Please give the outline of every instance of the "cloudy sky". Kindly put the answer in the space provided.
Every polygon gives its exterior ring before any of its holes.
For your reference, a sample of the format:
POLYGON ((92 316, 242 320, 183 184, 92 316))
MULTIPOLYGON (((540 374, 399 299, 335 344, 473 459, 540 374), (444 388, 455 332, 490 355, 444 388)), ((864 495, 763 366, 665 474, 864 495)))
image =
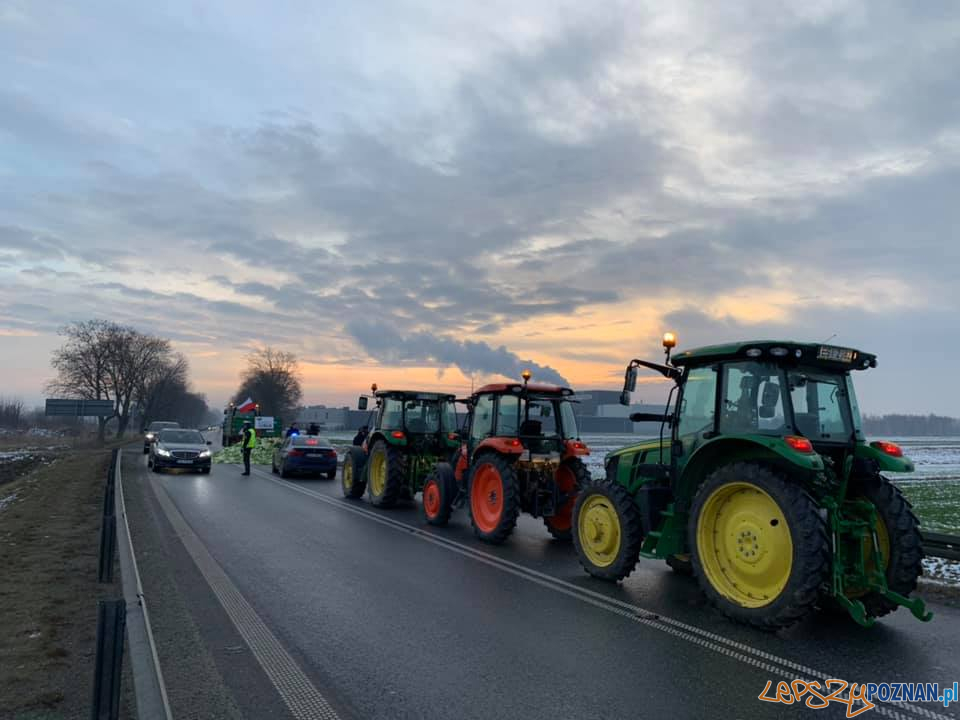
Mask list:
POLYGON ((243 0, 157 3, 0 0, 0 393, 39 401, 58 327, 71 320, 104 316, 170 337, 191 360, 196 388, 218 403, 233 391, 243 353, 264 343, 292 350, 303 359, 307 401, 348 401, 371 382, 462 390, 477 381, 533 366, 540 380, 563 378, 577 387, 615 387, 630 357, 659 357, 659 333, 673 328, 685 347, 730 339, 779 336, 858 347, 879 354, 879 368, 858 378, 864 411, 960 413, 956 367, 960 344, 960 9, 955 2, 596 2, 254 2, 243 0))

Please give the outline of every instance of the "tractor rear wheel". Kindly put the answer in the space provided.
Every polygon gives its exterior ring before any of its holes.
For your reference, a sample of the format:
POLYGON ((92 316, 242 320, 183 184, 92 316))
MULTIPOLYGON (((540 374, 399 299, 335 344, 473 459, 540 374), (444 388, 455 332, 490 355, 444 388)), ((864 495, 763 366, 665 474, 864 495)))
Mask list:
POLYGON ((742 462, 723 466, 707 477, 694 499, 689 527, 689 543, 694 573, 704 593, 722 613, 733 619, 762 629, 773 630, 793 624, 809 613, 817 602, 819 589, 829 576, 831 558, 826 524, 812 498, 797 484, 768 468, 754 463, 742 462))
POLYGON ((469 492, 471 523, 475 533, 480 539, 493 544, 500 544, 513 532, 520 510, 516 471, 512 463, 502 456, 494 453, 486 453, 477 458, 470 474, 469 485, 469 492))
POLYGON ((561 495, 572 495, 569 500, 561 504, 553 516, 543 518, 544 524, 554 539, 568 541, 572 539, 573 513, 577 494, 590 482, 591 477, 584 463, 579 458, 575 457, 567 460, 562 463, 555 474, 555 481, 561 495))
POLYGON ((366 455, 360 447, 351 446, 345 455, 341 476, 341 485, 344 496, 348 498, 354 499, 361 498, 366 488, 366 482, 364 478, 364 469, 366 461, 366 455))
POLYGON ((422 494, 422 505, 424 518, 427 523, 436 526, 446 526, 452 511, 452 504, 457 492, 457 485, 452 466, 448 463, 437 463, 433 470, 428 474, 424 482, 422 494))
POLYGON ((639 511, 633 498, 624 486, 615 482, 601 480, 590 483, 580 492, 575 504, 573 514, 573 541, 580 563, 589 574, 595 577, 616 582, 628 576, 635 569, 643 539, 643 531, 639 511))
POLYGON ((380 439, 375 441, 370 451, 367 467, 367 490, 370 501, 375 507, 390 508, 394 506, 399 498, 404 487, 405 471, 405 459, 401 451, 394 447, 387 444, 386 440, 380 439))
MULTIPOLYGON (((880 474, 870 476, 853 478, 849 496, 866 498, 875 506, 877 514, 876 532, 886 571, 886 578, 889 589, 906 597, 916 589, 917 579, 921 574, 923 554, 919 523, 910 506, 898 488, 880 474)), ((877 593, 869 593, 859 598, 870 616, 881 617, 897 609, 897 605, 877 593)))

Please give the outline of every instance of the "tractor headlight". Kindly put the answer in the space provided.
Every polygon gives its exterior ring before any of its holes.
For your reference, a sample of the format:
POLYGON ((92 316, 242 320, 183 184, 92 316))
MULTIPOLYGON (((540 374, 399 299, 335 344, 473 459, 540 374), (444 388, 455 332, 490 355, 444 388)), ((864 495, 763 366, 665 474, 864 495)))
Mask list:
POLYGON ((170 457, 172 453, 167 449, 160 447, 155 448, 155 453, 160 456, 166 457, 170 457))

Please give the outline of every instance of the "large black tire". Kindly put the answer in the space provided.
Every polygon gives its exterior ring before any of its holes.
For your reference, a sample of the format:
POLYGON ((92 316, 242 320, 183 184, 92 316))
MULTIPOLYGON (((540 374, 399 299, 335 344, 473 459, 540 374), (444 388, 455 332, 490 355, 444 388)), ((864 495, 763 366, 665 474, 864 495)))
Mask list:
POLYGON ((483 541, 493 544, 499 544, 505 541, 515 527, 520 511, 518 484, 514 464, 503 456, 493 452, 485 452, 475 459, 468 482, 468 495, 471 522, 475 535, 483 541))
MULTIPOLYGON (((591 476, 585 464, 577 457, 572 457, 562 463, 556 474, 556 479, 562 493, 572 493, 577 494, 591 482, 591 476)), ((571 541, 573 534, 573 512, 577 497, 573 497, 561 506, 553 516, 543 518, 544 525, 555 539, 563 541, 571 541)))
MULTIPOLYGON (((922 574, 923 551, 919 523, 909 504, 899 489, 883 476, 875 474, 870 476, 852 478, 849 497, 863 497, 873 503, 889 539, 890 552, 887 561, 886 578, 889 589, 906 597, 916 589, 918 577, 922 574)), ((870 616, 881 617, 900 607, 876 593, 870 593, 860 598, 870 616)))
MULTIPOLYGON (((770 631, 794 624, 814 609, 821 586, 828 579, 831 566, 831 553, 826 524, 817 505, 801 486, 767 467, 747 461, 722 466, 707 477, 696 496, 691 510, 688 539, 694 573, 704 593, 723 614, 739 622, 770 631), (771 511, 756 520, 756 529, 748 513, 733 514, 734 522, 726 531, 739 530, 749 536, 739 551, 740 558, 723 554, 723 561, 733 568, 719 574, 729 583, 736 583, 736 564, 761 564, 776 556, 776 547, 788 539, 792 546, 790 565, 782 586, 771 597, 751 595, 752 606, 732 596, 732 592, 710 578, 705 566, 704 552, 712 542, 708 531, 712 504, 723 510, 731 500, 718 500, 723 492, 736 492, 751 495, 765 495, 773 504, 766 502, 771 511), (703 537, 705 546, 701 548, 698 537, 703 537)), ((723 551, 716 550, 718 558, 723 551)))
POLYGON ((366 486, 366 482, 364 473, 366 461, 366 455, 360 446, 350 446, 344 457, 344 463, 341 475, 341 486, 344 496, 351 499, 357 499, 363 496, 366 486))
POLYGON ((427 476, 424 481, 422 500, 422 507, 424 522, 436 526, 444 526, 448 523, 452 510, 452 504, 457 492, 457 485, 453 468, 450 464, 441 462, 436 464, 434 468, 427 476))
POLYGON ((367 462, 367 489, 369 501, 375 506, 382 508, 393 508, 400 497, 405 484, 406 468, 405 457, 400 450, 390 445, 385 440, 379 439, 372 444, 367 462), (382 488, 378 487, 373 475, 376 471, 382 457, 385 464, 382 488))
POLYGON ((630 575, 637 563, 643 539, 643 529, 639 511, 633 497, 621 484, 607 480, 590 481, 579 493, 573 511, 573 541, 580 563, 589 574, 600 579, 616 582, 630 575))

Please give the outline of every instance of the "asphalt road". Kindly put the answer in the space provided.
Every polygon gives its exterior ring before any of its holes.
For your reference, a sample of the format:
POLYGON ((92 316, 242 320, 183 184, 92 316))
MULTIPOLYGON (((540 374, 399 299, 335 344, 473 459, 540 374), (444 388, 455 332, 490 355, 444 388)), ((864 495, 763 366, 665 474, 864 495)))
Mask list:
MULTIPOLYGON (((903 609, 868 630, 824 614, 773 636, 731 624, 708 606, 693 580, 675 575, 664 564, 645 560, 621 586, 590 579, 581 569, 570 545, 552 541, 539 521, 523 516, 513 537, 504 546, 492 547, 475 540, 463 510, 442 530, 422 525, 417 504, 385 512, 341 497, 338 480, 282 481, 263 467, 244 478, 236 466, 215 466, 210 476, 147 473, 142 457, 128 452, 124 461, 125 483, 138 485, 164 521, 157 526, 175 540, 170 556, 183 566, 171 573, 186 590, 182 602, 200 639, 220 675, 231 703, 244 717, 349 718, 669 718, 842 717, 844 710, 836 705, 821 711, 757 700, 768 680, 843 678, 855 682, 938 682, 943 687, 960 679, 960 609, 934 604, 934 621, 920 624, 903 609)), ((866 715, 911 718, 960 717, 959 705, 884 704, 866 715)))

